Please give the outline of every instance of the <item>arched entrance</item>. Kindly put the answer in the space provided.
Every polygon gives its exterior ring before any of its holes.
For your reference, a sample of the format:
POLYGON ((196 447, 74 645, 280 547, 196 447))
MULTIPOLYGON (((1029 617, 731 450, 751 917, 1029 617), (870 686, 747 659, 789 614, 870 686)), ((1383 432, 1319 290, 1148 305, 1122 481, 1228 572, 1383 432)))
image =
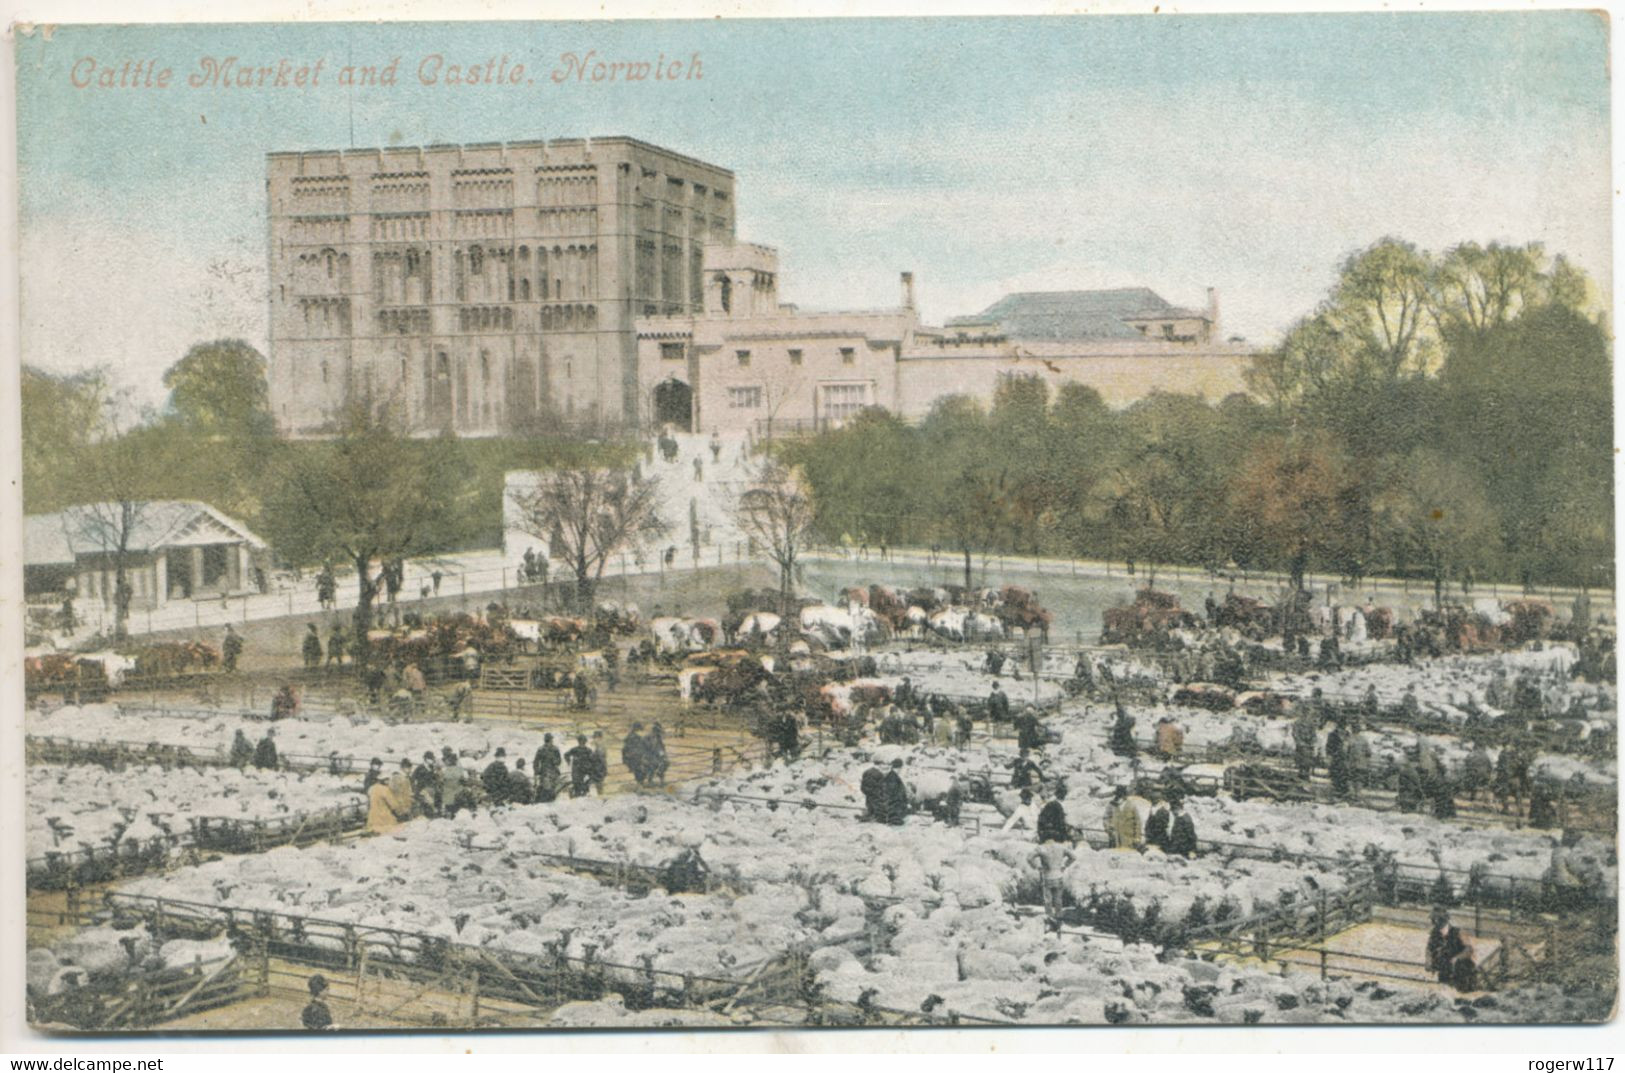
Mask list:
POLYGON ((654 414, 656 427, 670 426, 677 431, 692 431, 692 390, 688 384, 673 378, 669 378, 657 385, 654 391, 654 414))

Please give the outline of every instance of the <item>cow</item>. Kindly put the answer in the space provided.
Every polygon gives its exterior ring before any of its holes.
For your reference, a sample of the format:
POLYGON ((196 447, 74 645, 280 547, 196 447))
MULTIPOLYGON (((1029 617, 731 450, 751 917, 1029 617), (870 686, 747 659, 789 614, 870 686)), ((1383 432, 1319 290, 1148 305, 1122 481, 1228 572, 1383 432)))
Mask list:
POLYGON ((966 640, 966 630, 967 614, 963 609, 955 607, 946 607, 929 616, 928 624, 932 632, 947 640, 959 642, 966 640))
POLYGON ((1000 640, 1005 637, 1005 631, 1000 619, 991 614, 979 612, 972 612, 965 617, 964 636, 967 641, 985 641, 1000 640))
POLYGON ((734 633, 736 643, 746 645, 770 643, 782 620, 780 616, 770 612, 758 611, 746 615, 734 633))

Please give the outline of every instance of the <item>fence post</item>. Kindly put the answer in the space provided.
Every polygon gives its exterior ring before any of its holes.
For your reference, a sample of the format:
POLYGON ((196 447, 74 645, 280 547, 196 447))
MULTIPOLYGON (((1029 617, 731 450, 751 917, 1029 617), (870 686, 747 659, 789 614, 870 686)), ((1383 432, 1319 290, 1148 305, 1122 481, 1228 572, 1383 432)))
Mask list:
POLYGON ((1323 944, 1319 952, 1320 970, 1320 977, 1323 982, 1327 979, 1327 966, 1328 954, 1326 949, 1323 944))

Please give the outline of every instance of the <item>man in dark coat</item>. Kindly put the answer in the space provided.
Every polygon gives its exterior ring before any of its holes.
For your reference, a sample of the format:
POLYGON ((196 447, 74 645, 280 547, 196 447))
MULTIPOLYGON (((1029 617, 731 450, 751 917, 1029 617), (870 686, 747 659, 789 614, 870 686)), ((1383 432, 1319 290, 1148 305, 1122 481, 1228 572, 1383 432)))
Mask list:
POLYGON ((318 669, 321 664, 323 651, 321 641, 317 632, 317 627, 315 623, 307 623, 307 630, 302 642, 302 653, 304 664, 307 670, 318 669))
POLYGON ((509 771, 505 760, 506 754, 504 747, 497 747, 493 761, 482 772, 481 783, 489 803, 493 806, 507 803, 509 790, 509 771))
POLYGON ((1189 814, 1184 811, 1182 800, 1176 797, 1171 803, 1172 824, 1165 848, 1167 853, 1172 856, 1194 857, 1197 853, 1197 837, 1193 820, 1189 814))
POLYGON ((862 774, 860 781, 860 790, 865 800, 866 810, 865 817, 878 822, 885 822, 886 816, 884 795, 885 773, 877 766, 873 765, 862 774))
POLYGON ((891 769, 885 773, 882 789, 885 822, 891 825, 903 825, 910 810, 908 791, 900 773, 903 763, 901 759, 892 760, 891 769))
POLYGON ((523 757, 515 758, 513 771, 509 774, 507 796, 511 804, 530 804, 534 799, 534 790, 531 775, 525 768, 525 761, 523 757))
POLYGON ((1325 746, 1327 761, 1334 794, 1339 799, 1349 798, 1352 784, 1349 760, 1349 734, 1343 722, 1338 720, 1329 734, 1325 746))
POLYGON ((538 749, 533 759, 533 772, 536 782, 535 801, 539 803, 547 803, 555 800, 559 791, 562 758, 550 732, 544 735, 544 742, 538 749))
POLYGON ((230 765, 242 770, 252 762, 254 755, 254 748, 248 741, 240 727, 235 733, 229 756, 230 765))
POLYGON ((1014 722, 1018 735, 1018 748, 1025 750, 1042 750, 1044 743, 1044 735, 1041 724, 1033 707, 1028 705, 1014 722))
POLYGON ((442 808, 441 777, 435 754, 431 751, 424 751, 421 763, 414 767, 411 776, 414 801, 421 814, 428 816, 438 816, 442 808))
POLYGON ((1012 789, 1021 789, 1034 786, 1041 780, 1041 769, 1030 757, 1026 748, 1021 748, 1017 758, 1011 763, 1012 775, 1010 785, 1012 789))
POLYGON ((370 760, 368 771, 364 774, 363 793, 368 792, 373 784, 386 781, 386 777, 383 773, 383 762, 381 758, 375 757, 370 760))
POLYGON ((1144 836, 1146 845, 1156 847, 1166 852, 1171 829, 1172 818, 1167 803, 1158 798, 1146 822, 1144 836))
POLYGON ((336 664, 342 668, 344 662, 344 655, 349 643, 349 639, 342 624, 334 624, 330 632, 328 641, 326 665, 330 667, 336 664))
POLYGON ((311 976, 308 981, 310 1000, 301 1012, 301 1026, 308 1031, 331 1031, 334 1027, 330 1008, 325 999, 328 984, 324 976, 318 973, 311 976))
POLYGON ((578 798, 584 796, 590 787, 595 766, 594 754, 585 735, 578 735, 576 746, 564 754, 563 758, 569 765, 571 780, 571 797, 578 798))
POLYGON ((265 735, 256 746, 254 754, 254 765, 257 769, 266 770, 273 770, 277 768, 279 763, 278 752, 274 742, 274 729, 268 729, 265 735))
POLYGON ((645 742, 642 731, 642 724, 634 722, 623 742, 622 751, 623 763, 633 775, 636 784, 640 786, 644 785, 647 775, 645 742))
POLYGON ((1122 757, 1134 757, 1138 752, 1138 745, 1133 735, 1136 720, 1130 715, 1120 701, 1116 707, 1116 717, 1109 734, 1108 745, 1112 752, 1122 757))
POLYGON ((1010 716, 1010 703, 1007 695, 1003 693, 999 681, 994 680, 987 703, 990 722, 1007 721, 1010 716))
POLYGON ((228 672, 236 670, 238 661, 243 649, 243 642, 241 636, 237 634, 231 624, 227 624, 226 633, 221 646, 223 662, 223 669, 228 672))
POLYGON ((1066 786, 1057 787, 1053 798, 1045 804, 1039 815, 1037 825, 1037 839, 1039 843, 1054 842, 1071 842, 1072 838, 1065 811, 1064 802, 1067 795, 1066 786))
POLYGON ((1435 973, 1439 982, 1454 986, 1459 990, 1470 990, 1471 986, 1463 988, 1462 983, 1472 984, 1471 977, 1475 975, 1471 948, 1458 928, 1450 923, 1448 911, 1442 907, 1437 907, 1431 912, 1432 928, 1427 939, 1425 965, 1427 971, 1435 973))

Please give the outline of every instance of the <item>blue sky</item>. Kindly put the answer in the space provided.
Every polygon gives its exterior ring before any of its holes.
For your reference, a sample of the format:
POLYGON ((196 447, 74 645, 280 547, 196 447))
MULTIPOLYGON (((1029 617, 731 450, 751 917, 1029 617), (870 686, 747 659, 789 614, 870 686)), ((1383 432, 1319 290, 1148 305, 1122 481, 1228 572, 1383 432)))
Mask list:
POLYGON ((161 399, 160 373, 196 339, 232 334, 264 345, 264 153, 269 150, 631 134, 735 169, 741 237, 781 248, 786 298, 806 306, 852 308, 895 303, 897 271, 913 269, 928 319, 975 311, 1009 290, 1145 284, 1177 302, 1200 303, 1204 286, 1219 287, 1226 332, 1266 341, 1315 305, 1345 253, 1391 233, 1436 250, 1465 239, 1543 240, 1611 287, 1607 25, 1590 13, 1240 16, 543 23, 194 25, 185 27, 70 27, 19 38, 19 150, 22 175, 24 359, 58 370, 111 361, 146 399, 161 399), (183 84, 202 56, 235 56, 250 63, 327 60, 322 86, 309 89, 192 89, 183 84), (703 79, 635 84, 553 83, 561 53, 594 51, 615 60, 701 55, 703 79), (516 87, 420 85, 416 65, 432 52, 466 66, 504 55, 526 65, 528 81, 516 87), (151 58, 175 71, 171 90, 74 89, 69 72, 85 56, 105 65, 151 58), (401 56, 399 85, 347 91, 334 83, 342 63, 384 63, 401 56))

